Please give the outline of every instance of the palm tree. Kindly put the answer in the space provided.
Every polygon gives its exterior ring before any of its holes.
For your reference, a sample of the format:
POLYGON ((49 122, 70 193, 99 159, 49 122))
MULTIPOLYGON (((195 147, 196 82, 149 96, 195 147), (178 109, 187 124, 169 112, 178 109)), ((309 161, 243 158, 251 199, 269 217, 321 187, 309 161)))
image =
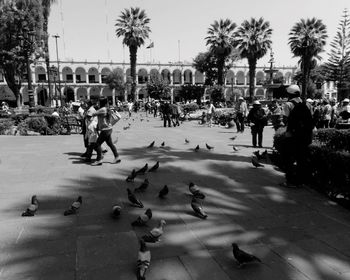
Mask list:
POLYGON ((44 36, 43 41, 44 43, 45 61, 47 72, 47 76, 49 92, 49 98, 51 103, 52 94, 51 83, 49 76, 50 62, 49 52, 48 39, 49 38, 48 33, 48 22, 51 9, 51 5, 57 2, 57 0, 42 0, 43 14, 43 32, 44 36))
POLYGON ((131 94, 134 100, 136 98, 135 94, 136 88, 136 70, 137 54, 137 50, 140 46, 144 44, 146 39, 148 38, 151 31, 148 25, 150 21, 146 14, 144 10, 140 10, 137 6, 136 8, 125 9, 121 14, 117 20, 116 27, 116 33, 117 37, 123 37, 123 43, 129 47, 130 59, 131 77, 132 79, 131 94))
POLYGON ((327 34, 326 27, 320 19, 313 18, 311 19, 302 19, 293 26, 289 35, 289 44, 292 52, 296 57, 300 57, 300 64, 303 77, 302 82, 302 97, 305 98, 306 94, 307 84, 309 80, 310 74, 311 69, 315 66, 315 58, 320 59, 319 54, 323 49, 326 43, 327 34))
POLYGON ((255 83, 256 65, 258 60, 264 56, 271 47, 272 42, 271 39, 272 29, 270 28, 270 24, 267 20, 266 22, 262 17, 257 20, 253 18, 244 21, 235 33, 235 37, 234 46, 237 47, 240 52, 241 58, 247 58, 249 67, 249 90, 250 100, 252 100, 254 93, 255 83))
POLYGON ((217 59, 218 77, 218 84, 223 86, 224 82, 224 67, 226 58, 230 55, 233 49, 232 43, 233 39, 234 29, 236 28, 236 24, 231 21, 232 20, 226 19, 227 20, 220 19, 219 21, 215 21, 210 27, 207 32, 208 36, 205 38, 206 44, 210 46, 210 51, 215 55, 217 59))

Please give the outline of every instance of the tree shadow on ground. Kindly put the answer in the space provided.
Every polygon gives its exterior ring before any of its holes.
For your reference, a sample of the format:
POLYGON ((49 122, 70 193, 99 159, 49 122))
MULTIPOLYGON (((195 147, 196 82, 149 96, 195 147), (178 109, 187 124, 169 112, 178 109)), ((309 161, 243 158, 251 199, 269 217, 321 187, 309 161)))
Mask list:
POLYGON ((227 155, 206 151, 196 153, 190 150, 129 148, 120 150, 123 156, 140 168, 139 163, 161 161, 158 172, 138 176, 132 184, 125 181, 130 172, 130 167, 104 165, 100 167, 87 167, 80 175, 68 177, 54 188, 27 190, 25 194, 15 194, 3 201, 1 221, 6 223, 1 244, 1 279, 134 279, 138 247, 137 239, 154 227, 159 219, 165 219, 167 223, 161 242, 149 245, 152 253, 152 261, 148 275, 148 279, 211 279, 214 272, 217 279, 315 279, 326 280, 346 279, 350 270, 349 262, 350 238, 339 242, 339 233, 346 237, 350 230, 347 221, 350 216, 309 189, 289 190, 278 187, 275 181, 283 174, 276 174, 272 167, 257 169, 251 166, 250 157, 239 155, 227 155), (208 215, 206 220, 198 219, 191 210, 188 186, 189 181, 195 182, 206 195, 203 206, 208 215), (239 270, 233 261, 230 244, 235 241, 244 249, 259 256, 265 263, 248 265, 239 270), (145 205, 144 209, 135 208, 127 201, 126 188, 137 188, 146 177, 151 181, 147 191, 138 195, 145 205), (39 190, 40 207, 36 216, 26 218, 20 217, 21 210, 25 209, 30 194, 39 190), (130 223, 147 208, 152 208, 153 216, 147 227, 133 228, 130 223), (65 217, 62 213, 79 195, 83 196, 83 204, 79 214, 65 217), (123 207, 121 218, 113 220, 109 215, 115 203, 123 207), (171 191, 166 199, 160 200, 157 195, 165 183, 171 191), (100 168, 98 172, 90 168, 100 168))

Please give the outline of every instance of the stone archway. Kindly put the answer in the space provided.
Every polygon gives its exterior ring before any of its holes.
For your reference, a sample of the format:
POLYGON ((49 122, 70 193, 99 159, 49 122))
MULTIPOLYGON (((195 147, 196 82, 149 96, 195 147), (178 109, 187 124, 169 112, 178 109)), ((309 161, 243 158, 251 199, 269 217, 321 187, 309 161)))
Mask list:
POLYGON ((39 90, 38 88, 37 95, 37 104, 43 106, 49 106, 49 102, 48 93, 46 89, 44 88, 40 88, 39 90))
POLYGON ((74 90, 71 88, 69 87, 65 89, 64 92, 64 96, 66 97, 66 101, 67 103, 71 101, 75 102, 73 101, 75 101, 74 90))

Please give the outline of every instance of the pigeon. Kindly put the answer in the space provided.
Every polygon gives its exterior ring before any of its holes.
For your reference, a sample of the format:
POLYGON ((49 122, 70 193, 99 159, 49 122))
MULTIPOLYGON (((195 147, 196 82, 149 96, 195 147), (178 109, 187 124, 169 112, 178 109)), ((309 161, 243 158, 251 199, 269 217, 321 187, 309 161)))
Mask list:
POLYGON ((143 192, 148 188, 149 184, 149 182, 147 178, 146 178, 142 184, 137 188, 133 191, 136 192, 143 192))
POLYGON ((83 197, 79 196, 76 201, 74 201, 69 209, 64 212, 64 216, 75 214, 78 212, 80 207, 82 203, 82 198, 83 197))
POLYGON ((134 170, 136 169, 133 169, 131 175, 128 176, 126 180, 128 182, 133 182, 135 178, 137 175, 136 171, 134 170))
POLYGON ((262 151, 261 157, 264 159, 268 159, 268 152, 266 149, 263 153, 262 151))
POLYGON ((119 217, 121 213, 121 208, 122 210, 121 206, 117 205, 114 205, 112 209, 112 214, 111 214, 113 218, 115 218, 119 217))
POLYGON ((166 184, 160 191, 158 197, 161 198, 166 198, 164 197, 168 194, 169 190, 166 184))
POLYGON ((191 202, 191 206, 194 211, 196 214, 198 216, 203 219, 205 219, 209 216, 204 212, 202 205, 197 201, 196 197, 193 197, 191 202))
POLYGON ((238 136, 234 136, 230 138, 233 142, 237 137, 238 136))
POLYGON ((189 187, 190 192, 192 193, 194 197, 202 199, 206 198, 205 197, 205 195, 200 191, 199 187, 192 182, 190 182, 189 187))
POLYGON ((159 167, 159 161, 157 161, 157 163, 148 170, 148 172, 152 172, 156 171, 159 167))
POLYGON ((233 145, 233 150, 236 151, 238 151, 238 149, 234 146, 233 145))
POLYGON ((146 163, 144 167, 136 171, 136 174, 138 175, 141 174, 139 175, 144 175, 145 173, 148 169, 148 164, 146 163))
POLYGON ((151 256, 150 250, 147 247, 145 241, 141 239, 140 242, 140 248, 138 253, 137 268, 137 280, 146 280, 145 275, 148 268, 150 264, 151 256))
POLYGON ((187 144, 191 142, 186 138, 185 137, 185 143, 187 144))
POLYGON ((193 150, 197 152, 198 150, 199 152, 200 147, 199 149, 199 145, 197 145, 195 149, 193 150))
POLYGON ((136 206, 137 207, 142 208, 144 207, 141 201, 138 199, 137 198, 135 195, 136 194, 133 194, 129 188, 127 190, 128 194, 128 198, 132 205, 136 206))
POLYGON ((144 119, 142 118, 140 119, 141 123, 144 119))
POLYGON ((165 142, 162 142, 161 145, 161 147, 164 147, 165 146, 165 142))
POLYGON ((214 149, 214 147, 210 146, 206 143, 206 147, 209 151, 210 150, 214 149))
POLYGON ((252 156, 251 161, 254 167, 258 168, 259 167, 264 167, 264 165, 260 164, 257 157, 256 156, 252 156))
POLYGON ((38 200, 36 195, 33 195, 31 199, 31 203, 26 210, 22 214, 22 216, 34 216, 37 210, 38 210, 39 204, 38 200))
POLYGON ((233 253, 234 258, 237 260, 239 267, 246 263, 258 261, 256 262, 262 262, 259 258, 244 251, 239 249, 238 245, 236 243, 232 243, 233 253))
POLYGON ((152 213, 151 209, 148 208, 145 212, 145 213, 139 216, 135 221, 130 224, 133 226, 142 226, 146 225, 146 224, 152 217, 152 213))
POLYGON ((160 237, 162 236, 163 232, 163 227, 166 223, 165 220, 160 220, 159 225, 159 226, 152 229, 149 233, 149 234, 143 236, 142 238, 145 242, 154 243, 160 241, 160 237))
POLYGON ((146 148, 153 148, 155 143, 155 141, 154 141, 146 148))
POLYGON ((263 158, 262 155, 261 155, 259 150, 255 151, 253 153, 259 161, 260 160, 263 158))
POLYGON ((126 130, 130 128, 131 127, 125 126, 127 127, 123 127, 123 130, 126 130))

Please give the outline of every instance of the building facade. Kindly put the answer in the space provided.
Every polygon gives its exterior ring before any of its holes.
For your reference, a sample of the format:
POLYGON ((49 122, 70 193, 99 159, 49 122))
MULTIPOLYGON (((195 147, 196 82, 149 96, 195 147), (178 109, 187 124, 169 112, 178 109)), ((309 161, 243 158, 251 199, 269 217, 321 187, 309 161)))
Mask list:
MULTIPOLYGON (((60 61, 60 69, 59 74, 54 77, 48 74, 44 61, 40 61, 31 66, 35 105, 52 105, 59 104, 61 99, 66 102, 84 99, 96 98, 100 96, 105 96, 110 99, 113 106, 117 100, 124 101, 129 99, 130 87, 126 87, 125 91, 112 90, 105 84, 105 80, 109 73, 114 70, 119 72, 123 76, 124 82, 128 81, 130 76, 130 66, 128 63, 73 61, 60 61), (53 96, 49 97, 48 82, 49 75, 53 87, 56 86, 56 90, 52 90, 53 96)), ((204 84, 205 79, 205 75, 193 68, 191 64, 169 63, 165 64, 137 64, 136 70, 137 76, 136 82, 137 86, 136 93, 137 99, 147 99, 148 95, 146 85, 152 75, 160 75, 164 81, 168 82, 171 88, 171 100, 178 100, 177 92, 182 85, 191 84, 195 84, 199 85, 204 84)), ((225 98, 228 100, 235 96, 245 96, 249 95, 249 70, 247 66, 235 66, 226 72, 225 83, 225 98)), ((254 97, 261 99, 266 99, 271 98, 264 87, 264 83, 267 77, 264 67, 257 67, 256 72, 256 83, 254 97)), ((280 80, 283 79, 283 84, 287 85, 291 83, 293 75, 296 70, 295 67, 276 67, 277 71, 275 77, 280 80)), ((11 91, 7 86, 3 76, 0 73, 0 100, 14 100, 15 98, 11 91)), ((21 88, 24 103, 29 102, 27 84, 24 82, 21 88)), ((57 65, 57 62, 52 61, 52 65, 57 65)))

